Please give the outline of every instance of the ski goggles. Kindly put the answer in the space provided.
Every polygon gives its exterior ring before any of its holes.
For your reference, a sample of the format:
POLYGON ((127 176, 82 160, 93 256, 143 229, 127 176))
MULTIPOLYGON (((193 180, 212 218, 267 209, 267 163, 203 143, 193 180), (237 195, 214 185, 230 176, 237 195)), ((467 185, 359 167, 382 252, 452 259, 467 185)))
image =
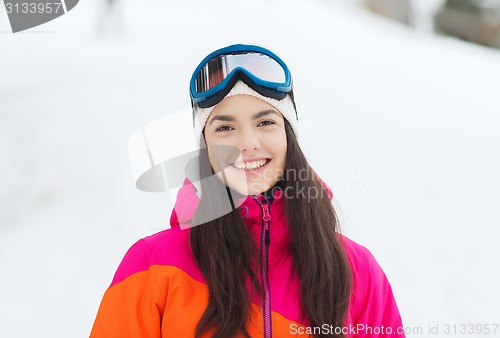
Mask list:
POLYGON ((201 108, 211 107, 221 101, 227 94, 236 82, 240 79, 260 94, 264 96, 280 100, 284 99, 292 90, 292 79, 289 69, 281 59, 269 50, 258 46, 237 44, 220 49, 208 55, 197 67, 192 76, 190 83, 190 92, 191 100, 201 108))

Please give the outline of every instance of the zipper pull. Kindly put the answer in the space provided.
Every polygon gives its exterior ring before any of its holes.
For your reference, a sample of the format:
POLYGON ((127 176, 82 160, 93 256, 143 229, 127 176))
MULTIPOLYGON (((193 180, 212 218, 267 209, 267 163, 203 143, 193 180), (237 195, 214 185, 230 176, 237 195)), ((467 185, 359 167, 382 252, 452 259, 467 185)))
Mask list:
POLYGON ((262 204, 262 205, 264 212, 263 216, 263 220, 267 222, 268 220, 269 222, 271 218, 269 210, 269 204, 265 203, 262 204))
POLYGON ((269 221, 271 220, 271 218, 269 210, 269 204, 265 202, 262 205, 264 213, 263 214, 263 219, 265 222, 265 242, 266 246, 269 246, 270 244, 269 225, 269 221))

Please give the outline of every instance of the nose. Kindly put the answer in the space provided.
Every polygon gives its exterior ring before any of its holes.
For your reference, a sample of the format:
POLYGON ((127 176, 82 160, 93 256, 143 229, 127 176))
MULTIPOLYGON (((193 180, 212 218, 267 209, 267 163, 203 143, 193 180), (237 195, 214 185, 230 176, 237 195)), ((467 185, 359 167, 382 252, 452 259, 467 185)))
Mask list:
POLYGON ((241 131, 240 140, 240 151, 242 152, 246 150, 247 152, 255 149, 259 149, 260 147, 260 139, 258 135, 258 134, 251 130, 246 129, 241 131))

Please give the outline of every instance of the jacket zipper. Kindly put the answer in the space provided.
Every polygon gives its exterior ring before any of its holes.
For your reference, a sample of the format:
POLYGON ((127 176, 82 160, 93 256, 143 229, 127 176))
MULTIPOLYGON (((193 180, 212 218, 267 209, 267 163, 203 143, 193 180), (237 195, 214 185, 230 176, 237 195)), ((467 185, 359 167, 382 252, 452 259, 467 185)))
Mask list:
POLYGON ((272 336, 271 300, 270 285, 268 275, 268 270, 269 266, 268 261, 269 256, 270 234, 270 223, 271 217, 269 208, 270 204, 268 200, 264 197, 262 197, 262 201, 256 197, 256 200, 261 208, 263 213, 261 243, 261 257, 260 261, 261 277, 261 281, 264 293, 263 306, 264 326, 264 338, 271 338, 272 336))

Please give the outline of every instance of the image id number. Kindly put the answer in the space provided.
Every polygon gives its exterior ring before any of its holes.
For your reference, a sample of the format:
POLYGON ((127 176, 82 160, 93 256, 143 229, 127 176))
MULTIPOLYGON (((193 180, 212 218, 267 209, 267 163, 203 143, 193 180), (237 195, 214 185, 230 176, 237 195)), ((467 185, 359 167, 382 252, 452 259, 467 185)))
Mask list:
POLYGON ((444 334, 476 335, 483 334, 487 335, 490 334, 494 334, 498 331, 499 324, 444 324, 444 334))
POLYGON ((46 14, 54 13, 58 13, 60 9, 62 10, 61 3, 14 3, 16 4, 9 3, 5 3, 6 9, 8 14, 15 13, 17 14, 20 13, 26 14, 31 13, 31 14, 38 13, 48 13, 46 14))

